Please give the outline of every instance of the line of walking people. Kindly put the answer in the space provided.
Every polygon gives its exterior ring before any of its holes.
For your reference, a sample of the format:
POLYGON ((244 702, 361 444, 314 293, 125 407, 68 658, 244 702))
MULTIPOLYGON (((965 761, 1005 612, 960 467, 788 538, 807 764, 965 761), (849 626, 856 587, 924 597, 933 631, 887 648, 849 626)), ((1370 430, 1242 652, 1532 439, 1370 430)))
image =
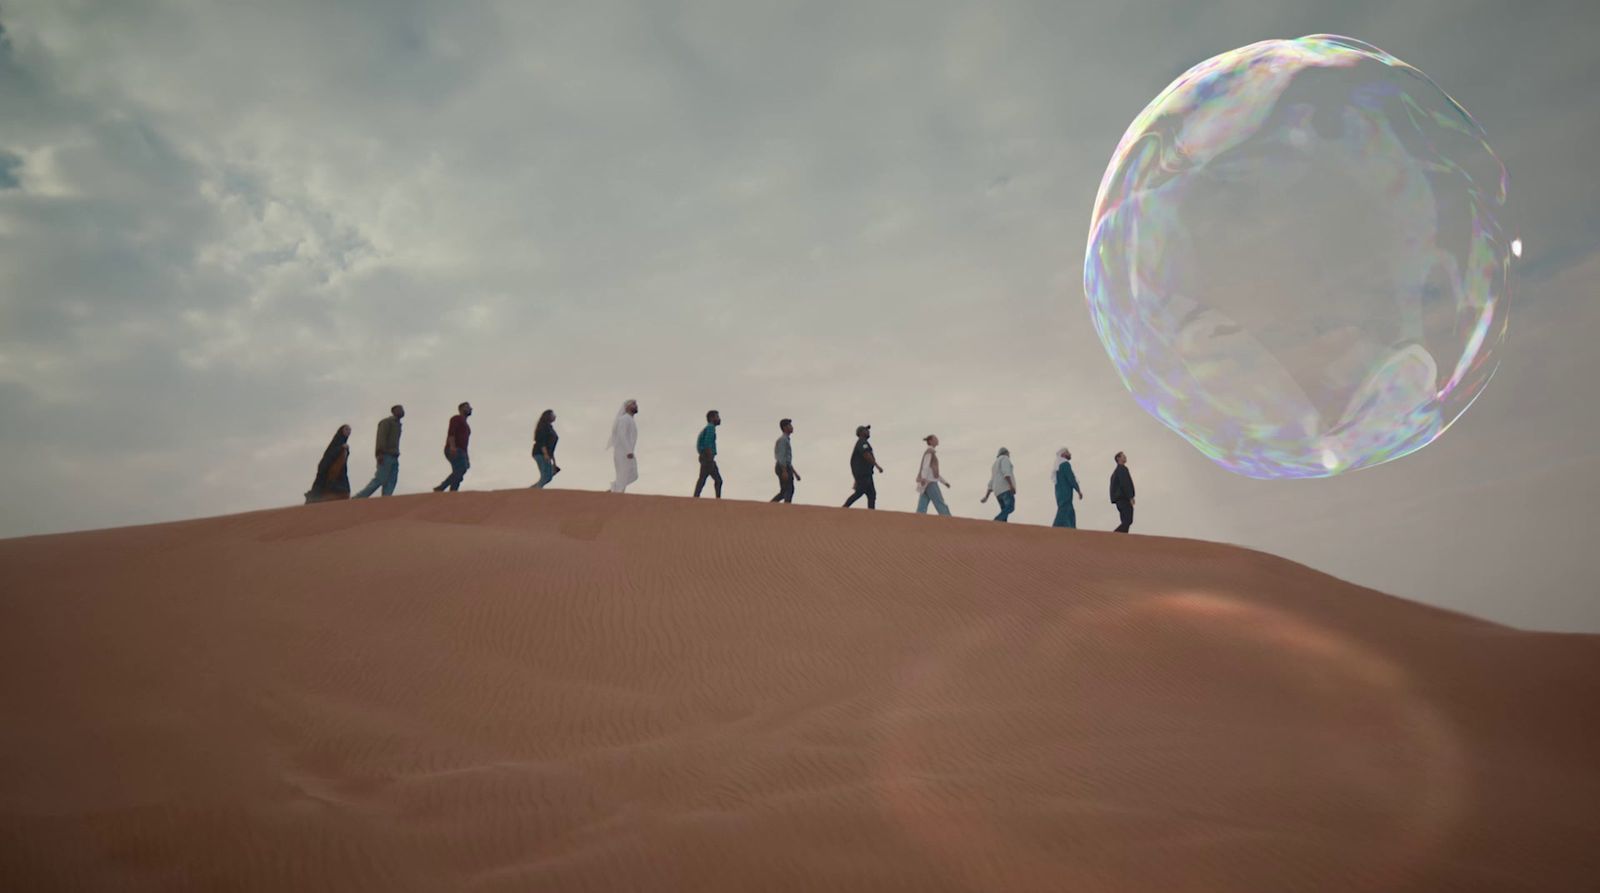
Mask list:
MULTIPOLYGON (((353 498, 393 494, 397 486, 404 406, 397 404, 377 425, 374 449, 375 475, 353 498)), ((305 495, 306 503, 352 498, 348 475, 350 425, 340 426, 319 462, 311 489, 305 495)), ((614 419, 606 447, 613 452, 615 476, 609 490, 620 493, 638 479, 637 446, 639 401, 625 400, 614 419)), ((471 404, 463 401, 447 426, 444 454, 451 472, 433 491, 458 491, 470 467, 471 404)), ((884 472, 872 449, 870 424, 856 427, 856 442, 849 459, 854 488, 842 506, 848 508, 865 497, 868 509, 876 509, 875 474, 884 472)), ((950 484, 941 474, 938 454, 939 438, 929 433, 915 480, 918 496, 917 514, 933 509, 941 515, 951 515, 943 494, 950 484)), ((707 482, 712 483, 715 498, 722 498, 723 481, 717 462, 717 432, 722 420, 718 410, 710 410, 695 445, 700 470, 692 494, 699 499, 707 482)), ((1072 451, 1064 447, 1056 452, 1052 476, 1057 510, 1052 527, 1077 527, 1073 496, 1085 498, 1071 465, 1072 451)), ((541 413, 533 434, 532 455, 540 476, 532 488, 545 488, 561 470, 555 458, 559 437, 555 429, 556 413, 548 408, 541 413)), ((774 445, 774 467, 779 492, 769 501, 792 503, 800 474, 795 467, 791 438, 795 430, 792 419, 784 418, 778 424, 780 435, 774 445)), ((1009 449, 1000 447, 981 503, 994 496, 1001 509, 995 520, 1005 523, 1016 509, 1017 483, 1009 449)), ((1110 484, 1110 501, 1119 511, 1118 532, 1130 532, 1136 496, 1125 453, 1117 452, 1110 484)))

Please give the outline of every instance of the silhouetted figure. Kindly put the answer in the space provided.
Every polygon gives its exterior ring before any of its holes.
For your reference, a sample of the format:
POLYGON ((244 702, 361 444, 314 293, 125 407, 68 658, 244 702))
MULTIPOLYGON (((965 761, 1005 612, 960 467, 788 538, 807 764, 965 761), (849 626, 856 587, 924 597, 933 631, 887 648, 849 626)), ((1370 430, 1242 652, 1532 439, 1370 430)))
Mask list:
POLYGON ((555 464, 554 455, 559 437, 553 426, 557 416, 553 410, 547 409, 541 415, 536 425, 532 449, 532 455, 540 473, 540 479, 531 487, 539 489, 544 488, 561 469, 555 464))
POLYGON ((467 419, 473 413, 470 403, 464 402, 458 405, 458 414, 452 417, 448 425, 444 454, 452 469, 446 479, 433 489, 437 492, 458 490, 470 466, 468 448, 471 432, 467 419))
POLYGON ((874 471, 881 473, 883 469, 875 460, 875 456, 870 444, 871 425, 861 425, 856 430, 857 440, 850 458, 850 466, 854 483, 852 495, 843 503, 846 509, 862 497, 866 496, 868 509, 875 509, 876 495, 875 485, 873 477, 874 471))
POLYGON ((383 496, 392 495, 397 487, 399 448, 402 431, 401 421, 406 413, 403 406, 397 404, 391 407, 391 414, 378 422, 375 443, 375 456, 377 465, 374 477, 359 493, 355 494, 355 498, 368 498, 381 487, 383 496))
POLYGON ((940 440, 934 435, 930 434, 924 438, 927 447, 923 455, 916 482, 920 494, 916 513, 926 513, 930 503, 941 516, 949 516, 950 512, 942 495, 941 486, 950 486, 940 473, 936 449, 940 440))
POLYGON ((779 482, 779 492, 770 502, 792 503, 795 483, 801 479, 799 474, 793 465, 791 438, 793 431, 792 420, 787 418, 779 421, 781 436, 776 440, 774 449, 775 463, 775 472, 779 482))
POLYGON ((991 493, 995 495, 1001 511, 993 520, 1004 523, 1014 511, 1016 490, 1012 462, 1008 449, 1001 446, 991 470, 991 480, 981 501, 985 503, 991 493))
POLYGON ((607 445, 614 453, 615 478, 609 490, 619 493, 625 492, 627 486, 638 479, 638 466, 635 454, 637 435, 636 416, 639 410, 637 400, 629 399, 624 402, 615 419, 607 445))
POLYGON ((1079 500, 1083 500, 1083 494, 1070 463, 1071 453, 1068 448, 1064 447, 1057 452, 1052 474, 1057 510, 1052 526, 1063 528, 1076 528, 1075 508, 1072 497, 1075 491, 1079 500))
POLYGON ((1110 500, 1117 507, 1121 523, 1115 528, 1115 532, 1129 533, 1134 516, 1135 492, 1131 474, 1127 467, 1127 459, 1125 453, 1119 451, 1115 456, 1116 467, 1111 476, 1110 485, 1110 500))
POLYGON ((331 440, 320 460, 312 486, 304 495, 307 504, 320 501, 349 499, 351 490, 348 475, 349 438, 352 428, 348 425, 342 425, 331 440))
POLYGON ((716 461, 716 429, 721 423, 719 412, 711 409, 706 415, 707 424, 698 437, 696 446, 700 467, 699 475, 692 495, 698 499, 708 478, 714 482, 714 490, 716 498, 721 499, 723 482, 716 461))

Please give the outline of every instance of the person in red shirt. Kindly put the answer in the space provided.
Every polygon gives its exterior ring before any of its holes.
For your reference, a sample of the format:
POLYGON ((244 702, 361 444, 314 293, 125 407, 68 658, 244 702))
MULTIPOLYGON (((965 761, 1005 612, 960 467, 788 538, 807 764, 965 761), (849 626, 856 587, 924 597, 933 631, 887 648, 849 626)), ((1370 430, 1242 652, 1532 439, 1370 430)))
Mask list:
POLYGON ((458 491, 463 479, 470 466, 468 448, 471 430, 467 420, 473 412, 469 402, 462 402, 458 408, 458 414, 451 418, 448 426, 444 454, 452 469, 450 475, 440 484, 434 488, 434 492, 451 491, 458 491))

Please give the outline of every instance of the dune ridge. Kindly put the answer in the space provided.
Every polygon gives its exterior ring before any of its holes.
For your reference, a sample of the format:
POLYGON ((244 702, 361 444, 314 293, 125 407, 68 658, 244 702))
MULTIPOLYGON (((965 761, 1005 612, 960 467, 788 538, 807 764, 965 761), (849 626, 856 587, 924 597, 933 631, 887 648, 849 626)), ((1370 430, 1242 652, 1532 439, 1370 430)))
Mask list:
POLYGON ((564 491, 500 491, 342 502, 162 525, 0 541, 4 671, 0 676, 0 888, 11 890, 904 890, 909 891, 1592 890, 1600 865, 1600 637, 1527 633, 1359 588, 1272 556, 1217 544, 880 512, 564 491))

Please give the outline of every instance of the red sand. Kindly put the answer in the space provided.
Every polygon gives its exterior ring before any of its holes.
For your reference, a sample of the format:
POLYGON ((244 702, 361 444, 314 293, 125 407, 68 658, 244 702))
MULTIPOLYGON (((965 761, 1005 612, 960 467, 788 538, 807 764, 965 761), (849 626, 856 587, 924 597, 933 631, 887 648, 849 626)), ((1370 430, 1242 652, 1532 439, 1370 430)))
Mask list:
POLYGON ((1198 542, 859 511, 551 491, 416 496, 311 506, 170 525, 0 541, 4 671, 0 678, 0 888, 7 890, 816 890, 994 891, 1600 890, 1600 637, 1530 634, 1394 599, 1255 552, 1198 542))

